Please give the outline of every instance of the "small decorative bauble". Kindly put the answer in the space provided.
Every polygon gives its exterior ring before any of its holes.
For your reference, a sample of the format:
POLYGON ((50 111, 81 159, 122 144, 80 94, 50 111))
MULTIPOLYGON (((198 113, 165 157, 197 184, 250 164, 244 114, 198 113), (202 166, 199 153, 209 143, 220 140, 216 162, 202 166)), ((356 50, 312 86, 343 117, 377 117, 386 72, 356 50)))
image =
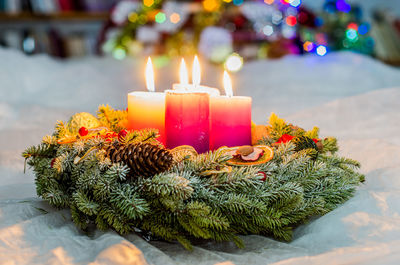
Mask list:
POLYGON ((173 162, 173 157, 170 151, 153 144, 145 143, 131 144, 125 145, 115 141, 106 151, 110 159, 113 163, 117 163, 121 162, 128 166, 131 169, 130 176, 143 176, 147 177, 152 176, 167 170, 172 166, 173 162))
POLYGON ((79 132, 79 135, 82 136, 86 136, 88 133, 89 132, 87 128, 85 127, 81 127, 78 132, 79 132))
POLYGON ((121 141, 125 138, 128 132, 128 131, 124 129, 122 130, 118 133, 118 140, 121 141))
POLYGON ((258 174, 258 175, 263 178, 260 178, 261 181, 265 181, 267 177, 267 174, 265 172, 261 171, 259 171, 258 174))
POLYGON ((81 112, 76 114, 71 117, 67 124, 67 127, 69 131, 73 134, 77 134, 79 130, 82 127, 86 127, 84 128, 89 129, 101 126, 100 122, 96 117, 89 113, 85 112, 81 112))

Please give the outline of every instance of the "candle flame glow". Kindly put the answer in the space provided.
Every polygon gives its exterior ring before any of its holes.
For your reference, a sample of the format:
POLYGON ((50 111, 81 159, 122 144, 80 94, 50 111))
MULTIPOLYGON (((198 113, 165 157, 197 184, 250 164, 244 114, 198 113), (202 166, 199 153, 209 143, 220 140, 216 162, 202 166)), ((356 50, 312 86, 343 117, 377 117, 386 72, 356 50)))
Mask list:
POLYGON ((149 57, 147 62, 145 74, 146 84, 147 89, 151 92, 153 92, 155 91, 154 80, 154 72, 152 62, 150 57, 149 57))
POLYGON ((199 60, 197 56, 198 55, 195 55, 192 68, 192 81, 194 86, 198 86, 200 85, 201 77, 201 72, 199 60))
POLYGON ((188 73, 186 65, 185 60, 182 58, 180 66, 180 84, 184 85, 188 85, 188 73))
POLYGON ((228 97, 232 97, 233 96, 232 83, 231 79, 228 73, 226 72, 228 71, 224 71, 223 80, 225 92, 228 97))

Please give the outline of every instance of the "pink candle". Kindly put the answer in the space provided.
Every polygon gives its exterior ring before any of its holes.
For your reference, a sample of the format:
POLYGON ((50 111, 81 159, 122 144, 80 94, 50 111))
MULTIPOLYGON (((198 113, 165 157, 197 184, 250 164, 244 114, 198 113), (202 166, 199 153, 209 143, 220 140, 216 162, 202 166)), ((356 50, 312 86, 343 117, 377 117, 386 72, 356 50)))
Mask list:
POLYGON ((246 97, 232 96, 232 92, 230 79, 227 73, 225 71, 224 76, 225 91, 226 89, 228 96, 210 97, 210 150, 215 150, 222 146, 229 146, 227 147, 246 145, 251 145, 251 103, 252 101, 250 97, 246 97))
POLYGON ((209 94, 205 93, 184 91, 178 91, 171 90, 166 91, 165 114, 166 147, 171 149, 181 145, 189 145, 194 147, 198 153, 203 153, 209 150, 209 94))

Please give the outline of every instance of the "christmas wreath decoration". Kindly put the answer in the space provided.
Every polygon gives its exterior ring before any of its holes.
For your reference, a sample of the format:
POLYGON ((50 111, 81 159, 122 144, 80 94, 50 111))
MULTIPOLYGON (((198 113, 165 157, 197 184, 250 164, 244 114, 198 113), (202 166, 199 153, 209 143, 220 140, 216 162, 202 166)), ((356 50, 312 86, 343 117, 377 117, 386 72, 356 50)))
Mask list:
POLYGON ((243 244, 238 235, 255 234, 270 236, 282 240, 290 240, 293 228, 305 222, 311 217, 326 214, 350 198, 359 184, 364 180, 364 176, 355 170, 361 165, 356 161, 337 156, 337 140, 331 137, 319 140, 317 127, 309 131, 292 125, 272 114, 268 126, 255 125, 257 133, 253 139, 259 145, 233 148, 223 148, 200 155, 190 146, 181 146, 171 150, 165 149, 157 140, 157 131, 150 129, 139 131, 127 131, 125 127, 127 116, 126 111, 115 110, 108 106, 100 106, 96 117, 87 113, 77 113, 66 123, 58 121, 53 134, 44 137, 41 144, 26 149, 22 155, 34 170, 37 194, 54 207, 70 209, 73 222, 84 231, 94 225, 101 230, 113 229, 121 234, 135 232, 157 239, 180 242, 185 248, 190 249, 192 239, 209 239, 217 241, 232 241, 241 248, 243 244))

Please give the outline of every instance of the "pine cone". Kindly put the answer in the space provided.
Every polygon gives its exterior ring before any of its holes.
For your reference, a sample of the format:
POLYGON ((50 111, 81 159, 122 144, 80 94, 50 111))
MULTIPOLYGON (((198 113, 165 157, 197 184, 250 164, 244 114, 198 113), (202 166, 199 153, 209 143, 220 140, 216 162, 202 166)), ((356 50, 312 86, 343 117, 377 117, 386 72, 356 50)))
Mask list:
POLYGON ((165 149, 153 144, 145 143, 132 144, 124 145, 116 142, 106 150, 109 157, 112 162, 115 163, 121 162, 127 165, 131 169, 130 176, 143 176, 147 177, 152 176, 165 171, 169 169, 172 165, 173 161, 173 157, 169 150, 165 149))
POLYGON ((295 151, 298 152, 302 150, 310 149, 309 155, 310 155, 312 159, 316 159, 318 155, 318 148, 315 142, 310 138, 306 136, 297 136, 299 137, 295 137, 292 141, 295 145, 295 151))

